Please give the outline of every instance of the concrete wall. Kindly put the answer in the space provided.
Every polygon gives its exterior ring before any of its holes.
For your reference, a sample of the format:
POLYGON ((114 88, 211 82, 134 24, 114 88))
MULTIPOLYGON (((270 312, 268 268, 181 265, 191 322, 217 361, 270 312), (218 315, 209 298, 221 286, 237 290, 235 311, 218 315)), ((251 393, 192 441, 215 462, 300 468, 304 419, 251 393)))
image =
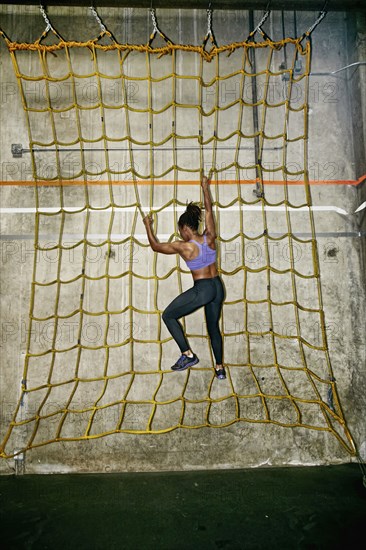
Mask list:
MULTIPOLYGON (((313 52, 309 99, 309 173, 313 206, 322 208, 314 211, 321 276, 321 284, 331 362, 345 418, 362 455, 365 451, 365 398, 362 390, 365 382, 365 258, 361 235, 364 217, 353 213, 364 199, 364 184, 319 184, 324 180, 358 180, 365 172, 365 66, 343 72, 339 77, 320 75, 364 59, 365 17, 331 12, 312 35, 313 52)), ((349 456, 333 435, 319 431, 242 422, 221 429, 177 430, 161 435, 116 434, 81 442, 58 442, 27 452, 27 472, 106 471, 223 468, 291 464, 323 464, 349 461, 349 456)), ((34 213, 18 212, 1 215, 1 440, 18 403, 26 349, 33 264, 34 213)), ((28 148, 27 126, 6 44, 1 42, 1 123, 0 142, 2 178, 1 208, 26 208, 35 207, 35 189, 15 182, 34 179, 29 154, 14 160, 10 144, 19 143, 28 148)), ((98 12, 119 42, 146 43, 152 27, 146 9, 104 10, 98 12)), ((206 31, 206 13, 168 10, 158 13, 160 27, 176 43, 200 44, 206 31)), ((45 29, 37 8, 1 6, 1 27, 13 41, 33 41, 45 29)), ((243 263, 253 270, 265 265, 265 241, 238 240, 220 244, 221 268, 230 272, 243 263)), ((50 8, 49 14, 54 27, 67 39, 87 40, 98 33, 96 21, 80 8, 50 8)), ((232 334, 246 325, 242 304, 224 307, 225 363, 245 363, 246 338, 232 334)), ((109 271, 115 275, 130 267, 139 275, 154 274, 153 252, 139 244, 132 252, 123 244, 114 246, 109 271)), ((218 45, 245 39, 250 30, 248 12, 215 12, 214 29, 218 45)), ((157 315, 114 316, 118 343, 131 334, 138 339, 156 339, 157 315)), ((84 186, 49 186, 39 187, 39 207, 86 205, 84 186)), ((178 353, 174 342, 162 346, 164 378, 158 397, 164 399, 180 395, 186 374, 168 373, 178 353)), ((200 311, 186 321, 203 368, 210 366, 203 316, 200 311)), ((181 273, 160 282, 157 307, 162 310, 179 291, 192 285, 189 273, 181 273)), ((197 150, 178 151, 179 181, 198 179, 190 168, 198 170, 200 158, 196 140, 183 141, 197 150)), ((145 234, 141 219, 117 208, 112 228, 113 235, 145 234)), ((159 362, 159 345, 134 344, 135 371, 153 370, 159 362)), ((45 317, 55 311, 56 285, 36 288, 34 316, 45 317)), ((50 249, 37 257, 37 279, 46 283, 57 277, 59 255, 50 249)), ((104 372, 105 350, 83 352, 79 376, 98 377, 104 372)), ((154 285, 137 278, 133 282, 133 304, 140 309, 154 309, 154 285)), ((104 310, 106 287, 96 282, 86 284, 84 308, 93 313, 104 310)), ((157 185, 152 196, 148 186, 139 185, 141 204, 157 207, 171 200, 172 186, 157 185)), ((230 238, 240 230, 240 212, 223 208, 216 210, 223 239, 230 238)), ((51 383, 74 377, 75 350, 57 355, 51 383)), ((213 371, 199 370, 191 372, 186 395, 195 400, 205 395, 213 371)), ((40 216, 40 242, 45 247, 57 241, 62 216, 40 216)), ((81 238, 86 221, 85 213, 66 216, 62 243, 75 243, 81 238)), ((48 355, 30 361, 28 388, 46 383, 51 366, 48 355)), ((130 368, 130 346, 110 349, 108 375, 118 374, 130 368)), ((176 109, 176 132, 190 135, 198 132, 199 120, 195 110, 176 109)), ((62 280, 80 275, 81 251, 80 247, 62 252, 62 280)), ((146 399, 157 385, 160 374, 138 376, 128 399, 146 399)), ((64 315, 77 308, 80 298, 79 284, 62 285, 59 312, 64 315)), ((105 274, 107 248, 88 249, 87 274, 96 277, 105 274)), ((285 14, 285 34, 304 31, 313 23, 316 13, 285 14)), ((252 361, 265 365, 273 359, 269 338, 251 337, 252 361)), ((53 140, 48 114, 31 115, 32 138, 44 142, 53 140)), ((254 168, 239 173, 234 170, 223 171, 223 179, 242 179, 242 199, 252 203, 254 185, 245 181, 256 177, 254 168)), ((95 401, 104 384, 90 382, 76 392, 72 405, 82 408, 95 401)), ((38 354, 50 348, 53 332, 45 333, 43 323, 34 323, 30 350, 38 354)), ((77 136, 75 110, 56 115, 58 133, 70 141, 77 136)), ((177 102, 197 104, 200 94, 195 81, 177 80, 177 102)), ((311 278, 296 281, 299 301, 318 308, 317 288, 311 278)), ((130 105, 138 109, 148 106, 148 88, 142 81, 132 81, 128 90, 130 105)), ((79 144, 72 153, 60 154, 61 177, 75 177, 80 167, 79 144)), ((262 213, 247 209, 242 213, 244 232, 252 237, 264 231, 262 213)), ((116 310, 128 304, 129 288, 120 277, 111 287, 110 308, 116 310)), ((89 139, 102 135, 99 110, 83 111, 82 125, 89 139)), ((247 297, 254 300, 266 297, 267 279, 260 274, 248 274, 247 297)), ((107 234, 111 213, 93 211, 90 216, 88 235, 107 234)), ((289 267, 287 241, 271 242, 271 264, 280 269, 289 267)), ((35 168, 38 177, 57 177, 55 153, 42 153, 35 168)), ((93 423, 92 435, 107 431, 115 424, 121 409, 111 407, 93 423)), ((311 275, 313 267, 311 245, 298 245, 294 268, 311 275)), ((145 114, 130 113, 131 132, 137 140, 147 140, 149 119, 145 114)), ((320 344, 319 316, 302 314, 302 335, 320 344)), ((47 403, 47 413, 66 406, 71 386, 54 387, 47 403)), ((252 380, 243 366, 229 369, 238 393, 251 393, 252 380)), ((180 74, 200 74, 199 56, 177 54, 177 69, 180 74)), ((26 89, 27 101, 38 108, 46 104, 44 83, 29 82, 26 89)), ((104 114, 109 136, 120 138, 127 125, 117 111, 104 114)), ((250 306, 247 321, 261 330, 268 330, 268 307, 250 306)), ((243 273, 236 276, 223 276, 228 300, 243 297, 243 273)), ((286 307, 274 315, 275 331, 294 330, 294 310, 286 307)), ((270 136, 283 131, 285 109, 277 108, 268 113, 266 129, 270 136)), ((288 230, 284 213, 267 212, 268 233, 279 236, 288 230)), ((111 186, 114 202, 121 206, 135 202, 133 185, 111 186)), ((112 201, 108 186, 89 186, 91 206, 107 206, 112 201)), ((278 301, 288 299, 292 292, 290 278, 272 276, 271 285, 278 301)), ((173 233, 177 210, 158 214, 158 234, 166 238, 173 233)), ((310 238, 309 214, 291 213, 292 233, 310 238)), ((237 186, 225 184, 213 189, 213 198, 225 206, 238 196, 237 186)), ((64 322, 57 346, 66 348, 77 342, 77 324, 64 322)), ((220 136, 237 129, 238 111, 236 106, 219 118, 220 136)), ((287 165, 301 171, 303 155, 303 140, 288 146, 287 165)), ((130 54, 126 68, 131 77, 146 74, 146 60, 142 54, 130 54)), ((154 140, 170 133, 172 110, 154 118, 154 140)), ((54 439, 60 415, 41 422, 36 441, 54 439)), ((240 79, 221 82, 220 102, 227 105, 237 96, 240 79)), ((80 82, 78 99, 92 105, 97 83, 93 77, 80 82)), ((83 74, 94 71, 89 54, 77 50, 72 58, 74 69, 83 74)), ((160 414, 155 427, 162 428, 176 423, 180 409, 180 401, 160 414)), ((327 370, 325 353, 308 352, 308 366, 325 378, 327 370)), ((169 101, 172 87, 154 83, 152 94, 155 109, 169 101)), ((264 27, 272 39, 282 39, 281 13, 275 11, 264 27)), ((176 198, 181 202, 200 199, 198 185, 179 185, 176 198)), ((37 55, 19 55, 21 72, 35 74, 40 71, 37 55)), ((6 452, 22 445, 30 435, 34 424, 17 428, 6 452)), ((138 172, 148 179, 151 166, 148 150, 133 155, 138 172)), ((90 416, 82 413, 63 431, 63 435, 81 435, 90 416)), ((154 76, 171 73, 172 56, 151 60, 154 76)), ((105 403, 119 399, 126 386, 126 376, 109 385, 105 403)), ((154 154, 154 170, 157 175, 173 163, 172 152, 154 154)), ((106 320, 90 317, 89 346, 104 343, 97 330, 106 320)), ((278 379, 269 368, 262 374, 256 371, 268 393, 277 392, 278 379)), ((39 406, 46 390, 27 394, 23 418, 39 406)), ((299 351, 288 341, 286 346, 278 345, 287 365, 297 365, 299 351)), ((254 164, 254 139, 243 141, 240 164, 254 164)), ((237 53, 220 59, 220 74, 229 73, 241 64, 237 53)), ((91 173, 106 165, 103 155, 94 151, 84 156, 91 173)), ((48 60, 54 75, 67 71, 66 58, 59 52, 48 60)), ((284 199, 284 186, 267 185, 265 198, 273 204, 284 199)), ((70 104, 70 87, 60 86, 51 90, 60 107, 70 104)), ((109 156, 111 166, 123 171, 130 163, 128 151, 109 156)), ((273 168, 282 165, 280 153, 265 148, 262 164, 273 168)), ((305 203, 304 185, 288 186, 291 204, 305 203)), ((175 257, 158 257, 157 272, 161 276, 177 264, 175 257)), ((102 90, 106 103, 122 104, 122 97, 113 85, 102 90)), ((99 55, 100 72, 119 70, 115 58, 99 55)), ((290 114, 290 132, 301 133, 304 121, 302 112, 290 114)), ((145 422, 142 409, 125 416, 132 428, 139 429, 145 422)), ((296 395, 309 396, 309 382, 299 377, 292 382, 296 395)), ((264 419, 254 400, 243 413, 254 420, 264 419)), ((253 134, 252 108, 244 114, 242 131, 253 134)), ((233 150, 218 153, 217 164, 226 167, 233 159, 233 150)), ((232 417, 231 400, 228 405, 215 413, 219 422, 232 417)), ((283 96, 283 83, 279 76, 270 89, 274 98, 283 96)), ((292 104, 301 107, 305 91, 299 82, 292 104)), ((257 70, 264 69, 268 52, 256 53, 257 70)), ((213 117, 204 120, 204 138, 213 134, 213 117)), ((206 108, 213 107, 214 95, 208 88, 202 100, 206 108)), ((215 64, 204 64, 204 76, 207 81, 215 75, 215 64)), ((206 172, 212 161, 212 144, 203 152, 206 172)), ((13 458, 0 462, 0 472, 12 472, 13 458)), ((213 385, 213 397, 223 395, 231 388, 213 385)), ((192 424, 202 423, 202 409, 192 412, 192 424)), ((283 52, 274 52, 273 68, 283 62, 283 52)), ((308 411, 313 423, 319 421, 319 411, 308 411)), ((282 173, 271 171, 267 179, 282 179, 282 173)), ((252 87, 249 82, 244 92, 252 99, 252 87)), ((328 384, 319 389, 325 402, 328 384)), ((177 174, 170 173, 158 179, 172 180, 177 174)), ((257 79, 259 97, 263 90, 261 77, 257 79)), ((131 174, 117 174, 117 179, 131 179, 131 174)), ((294 52, 287 47, 288 61, 294 52)), ((169 337, 164 326, 161 338, 169 337)), ((106 179, 106 174, 88 179, 106 179)))

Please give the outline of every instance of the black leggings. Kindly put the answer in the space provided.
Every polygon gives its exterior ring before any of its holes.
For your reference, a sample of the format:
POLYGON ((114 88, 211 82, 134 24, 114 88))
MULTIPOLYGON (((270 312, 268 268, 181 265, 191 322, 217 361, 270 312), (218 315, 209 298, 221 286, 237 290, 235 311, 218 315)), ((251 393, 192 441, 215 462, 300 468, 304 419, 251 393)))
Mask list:
POLYGON ((193 287, 183 293, 173 300, 163 313, 162 317, 169 331, 178 345, 182 353, 186 351, 190 348, 182 327, 178 319, 191 313, 205 305, 205 312, 207 328, 216 362, 216 364, 222 365, 222 339, 218 323, 221 313, 222 305, 224 298, 224 289, 220 277, 217 276, 213 278, 195 280, 193 287))

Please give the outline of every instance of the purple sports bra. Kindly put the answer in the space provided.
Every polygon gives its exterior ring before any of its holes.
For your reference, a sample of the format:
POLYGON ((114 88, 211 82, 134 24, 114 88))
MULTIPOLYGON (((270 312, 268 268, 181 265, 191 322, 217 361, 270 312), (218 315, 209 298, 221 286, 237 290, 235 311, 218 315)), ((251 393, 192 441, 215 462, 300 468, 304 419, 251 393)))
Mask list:
POLYGON ((204 235, 204 241, 202 244, 192 239, 188 242, 193 242, 197 245, 199 249, 199 253, 197 257, 191 260, 186 260, 186 264, 191 271, 201 269, 210 265, 216 262, 216 250, 209 247, 206 241, 206 235, 204 235))

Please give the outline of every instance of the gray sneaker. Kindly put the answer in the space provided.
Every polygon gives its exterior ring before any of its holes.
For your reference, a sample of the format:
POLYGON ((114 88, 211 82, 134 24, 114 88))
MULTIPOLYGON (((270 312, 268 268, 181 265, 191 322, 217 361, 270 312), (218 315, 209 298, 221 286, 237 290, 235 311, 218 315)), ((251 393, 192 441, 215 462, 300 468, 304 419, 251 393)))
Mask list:
POLYGON ((218 379, 223 380, 221 379, 226 379, 226 376, 225 367, 220 368, 222 369, 218 369, 214 368, 215 372, 215 375, 218 379))
POLYGON ((181 356, 176 363, 170 368, 174 371, 182 371, 198 363, 199 361, 198 357, 197 357, 194 353, 192 357, 188 357, 187 355, 183 354, 181 356))

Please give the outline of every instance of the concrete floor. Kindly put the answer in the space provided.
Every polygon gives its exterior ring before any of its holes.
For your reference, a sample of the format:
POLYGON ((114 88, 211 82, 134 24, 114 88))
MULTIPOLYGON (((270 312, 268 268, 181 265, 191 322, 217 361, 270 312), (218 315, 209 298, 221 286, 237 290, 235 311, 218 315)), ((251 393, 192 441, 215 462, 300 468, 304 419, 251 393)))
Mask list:
POLYGON ((8 550, 23 549, 119 549, 226 549, 293 549, 355 548, 363 532, 366 516, 366 493, 358 464, 348 464, 339 466, 278 468, 153 474, 146 473, 0 476, 1 513, 1 547, 8 550))

